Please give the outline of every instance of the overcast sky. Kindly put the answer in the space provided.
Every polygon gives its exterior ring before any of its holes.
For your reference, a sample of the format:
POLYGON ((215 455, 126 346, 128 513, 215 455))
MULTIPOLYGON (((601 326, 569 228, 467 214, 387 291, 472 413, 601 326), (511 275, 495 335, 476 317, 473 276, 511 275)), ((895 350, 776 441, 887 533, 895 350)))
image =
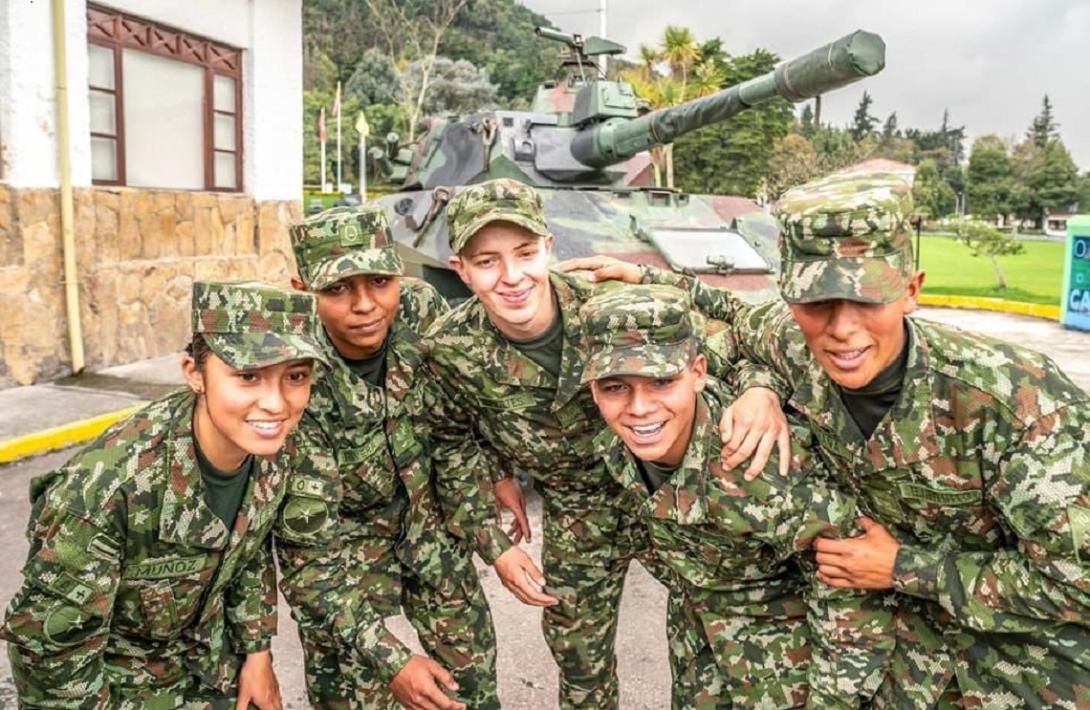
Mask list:
MULTIPOLYGON (((1083 173, 1090 169, 1090 0, 684 0, 607 0, 608 37, 628 46, 632 58, 639 43, 656 44, 667 24, 687 25, 701 41, 718 35, 729 53, 746 53, 760 46, 788 59, 860 28, 879 33, 887 43, 886 69, 879 75, 824 97, 822 119, 840 125, 848 124, 865 87, 873 97, 872 113, 882 121, 896 110, 900 127, 938 128, 944 108, 949 108, 952 125, 965 125, 970 138, 987 133, 1021 137, 1040 108, 1043 94, 1049 94, 1064 142, 1083 173)), ((567 31, 598 35, 599 31, 599 0, 518 0, 567 31)))

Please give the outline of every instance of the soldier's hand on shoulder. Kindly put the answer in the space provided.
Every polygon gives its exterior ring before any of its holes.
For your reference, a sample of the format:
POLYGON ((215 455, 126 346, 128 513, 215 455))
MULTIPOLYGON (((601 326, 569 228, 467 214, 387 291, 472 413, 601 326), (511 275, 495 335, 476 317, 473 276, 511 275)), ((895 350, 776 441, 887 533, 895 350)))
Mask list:
POLYGON ((395 698, 401 705, 410 710, 465 710, 466 705, 450 698, 442 689, 445 688, 452 692, 458 690, 458 686, 449 672, 433 660, 421 655, 413 655, 403 668, 394 676, 389 685, 391 691, 395 698))
POLYGON ((789 470, 791 455, 789 427, 778 396, 773 390, 762 387, 750 387, 724 410, 720 423, 720 433, 723 446, 721 454, 723 468, 730 470, 750 459, 750 463, 744 474, 747 480, 755 479, 768 463, 773 447, 778 449, 780 475, 786 476, 789 470))
POLYGON ((598 255, 589 257, 569 259, 558 263, 552 268, 556 271, 567 273, 583 271, 588 273, 587 277, 591 282, 618 281, 631 284, 639 284, 642 279, 642 273, 639 265, 622 261, 612 257, 598 255))

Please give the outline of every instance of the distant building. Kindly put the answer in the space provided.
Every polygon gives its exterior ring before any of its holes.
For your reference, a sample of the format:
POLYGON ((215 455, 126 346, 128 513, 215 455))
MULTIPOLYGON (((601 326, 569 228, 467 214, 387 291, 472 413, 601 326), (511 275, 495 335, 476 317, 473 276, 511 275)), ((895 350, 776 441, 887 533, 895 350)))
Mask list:
MULTIPOLYGON (((189 330, 188 307, 192 280, 256 278, 284 282, 291 261, 285 225, 299 216, 302 184, 302 57, 301 0, 106 0, 100 3, 65 0, 66 72, 80 311, 87 365, 101 366, 161 355, 183 347, 189 330)), ((0 320, 0 386, 29 383, 71 371, 62 267, 58 122, 51 2, 16 0, 0 9, 0 301, 6 306, 0 320)))
POLYGON ((883 158, 876 158, 863 161, 840 170, 836 173, 869 172, 885 172, 895 174, 909 185, 913 185, 917 168, 913 165, 883 158))
POLYGON ((1066 237, 1067 233, 1067 221, 1075 215, 1070 212, 1057 212, 1055 213, 1046 213, 1045 220, 1044 231, 1048 236, 1059 237, 1066 237))

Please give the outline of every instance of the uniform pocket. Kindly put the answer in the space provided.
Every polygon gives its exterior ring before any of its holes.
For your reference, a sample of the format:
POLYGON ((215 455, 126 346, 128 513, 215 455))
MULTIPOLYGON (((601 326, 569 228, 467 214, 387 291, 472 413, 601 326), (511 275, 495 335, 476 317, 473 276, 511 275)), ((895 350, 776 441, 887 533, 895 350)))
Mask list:
POLYGON ((219 561, 219 554, 209 554, 164 556, 132 562, 124 567, 116 601, 113 622, 118 629, 134 636, 159 640, 176 638, 180 632, 195 620, 205 591, 210 585, 219 561))

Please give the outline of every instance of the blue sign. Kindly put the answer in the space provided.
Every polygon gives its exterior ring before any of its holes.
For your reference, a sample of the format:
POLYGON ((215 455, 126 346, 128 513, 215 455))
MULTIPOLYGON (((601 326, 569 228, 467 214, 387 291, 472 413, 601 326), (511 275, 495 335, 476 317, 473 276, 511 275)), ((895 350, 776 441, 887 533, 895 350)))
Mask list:
POLYGON ((1090 216, 1075 216, 1068 220, 1068 232, 1067 255, 1064 277, 1063 302, 1061 306, 1061 322, 1068 327, 1090 331, 1090 216))

